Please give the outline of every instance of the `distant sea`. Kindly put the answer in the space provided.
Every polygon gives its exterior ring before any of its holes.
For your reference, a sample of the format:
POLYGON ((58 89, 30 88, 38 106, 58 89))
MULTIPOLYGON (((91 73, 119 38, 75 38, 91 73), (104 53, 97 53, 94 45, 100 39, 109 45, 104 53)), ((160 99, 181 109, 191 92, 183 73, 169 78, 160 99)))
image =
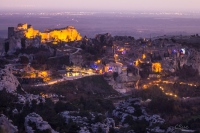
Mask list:
POLYGON ((132 36, 136 38, 145 37, 152 37, 166 35, 183 35, 200 34, 200 17, 196 16, 187 15, 179 14, 147 14, 135 13, 131 14, 127 13, 110 13, 78 12, 63 12, 59 13, 4 13, 0 14, 0 38, 7 38, 7 31, 8 27, 16 27, 18 23, 27 23, 32 25, 36 29, 43 31, 46 29, 52 29, 65 27, 71 25, 75 27, 79 32, 83 36, 87 36, 91 38, 100 33, 109 33, 114 36, 117 35, 121 35, 132 36))

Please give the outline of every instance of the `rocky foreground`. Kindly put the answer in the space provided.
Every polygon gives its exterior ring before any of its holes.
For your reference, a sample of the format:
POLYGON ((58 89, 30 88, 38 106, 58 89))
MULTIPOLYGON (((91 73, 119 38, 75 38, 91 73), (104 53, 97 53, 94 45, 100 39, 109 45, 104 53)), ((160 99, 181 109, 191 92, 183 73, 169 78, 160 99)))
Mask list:
MULTIPOLYGON (((132 129, 133 123, 143 123, 144 125, 141 129, 137 129, 136 133, 141 130, 148 131, 161 132, 165 132, 165 129, 160 129, 159 125, 162 125, 165 121, 158 115, 148 115, 145 110, 140 104, 141 100, 137 98, 130 98, 125 101, 119 103, 116 107, 105 114, 103 114, 100 112, 95 112, 89 111, 89 115, 81 115, 81 111, 71 111, 67 110, 57 113, 63 120, 66 125, 73 123, 79 127, 75 130, 80 133, 89 132, 97 132, 101 131, 107 133, 111 131, 120 132, 127 132, 132 129)), ((16 121, 16 119, 20 114, 24 114, 24 118, 20 118, 24 123, 22 124, 25 132, 31 133, 38 132, 46 132, 46 131, 54 133, 60 132, 52 128, 50 124, 46 121, 38 114, 34 111, 33 107, 42 106, 46 103, 45 99, 38 95, 29 94, 22 89, 17 79, 11 72, 9 67, 4 68, 6 69, 1 69, 1 86, 0 93, 7 93, 8 97, 10 96, 17 99, 8 102, 14 106, 12 108, 7 104, 7 108, 3 109, 1 117, 0 116, 1 131, 7 133, 14 133, 19 131, 18 128, 20 128, 20 133, 22 127, 18 127, 13 125, 11 121, 5 115, 6 113, 10 117, 16 121), (27 107, 31 109, 28 113, 24 113, 27 111, 27 107)))

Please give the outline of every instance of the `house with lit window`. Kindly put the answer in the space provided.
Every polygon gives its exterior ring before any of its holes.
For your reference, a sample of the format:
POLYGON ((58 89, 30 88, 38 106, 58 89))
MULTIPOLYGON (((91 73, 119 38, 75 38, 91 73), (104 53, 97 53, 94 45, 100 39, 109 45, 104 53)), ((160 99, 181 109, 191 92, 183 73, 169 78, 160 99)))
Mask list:
POLYGON ((114 72, 117 72, 118 74, 122 73, 122 64, 110 62, 111 63, 106 64, 105 68, 105 72, 112 72, 110 73, 114 72))

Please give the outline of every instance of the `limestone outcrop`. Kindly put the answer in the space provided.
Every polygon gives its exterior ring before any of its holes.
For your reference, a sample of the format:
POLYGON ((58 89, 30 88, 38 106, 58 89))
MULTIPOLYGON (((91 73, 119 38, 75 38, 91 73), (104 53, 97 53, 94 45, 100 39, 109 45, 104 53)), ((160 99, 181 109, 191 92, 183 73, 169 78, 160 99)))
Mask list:
POLYGON ((186 63, 185 64, 189 66, 191 65, 193 68, 198 70, 200 76, 200 52, 194 49, 189 49, 188 53, 189 51, 189 56, 186 63))
POLYGON ((30 39, 31 38, 36 38, 34 37, 39 36, 41 37, 41 41, 63 41, 68 42, 72 41, 81 40, 82 38, 80 34, 75 28, 76 27, 70 26, 68 26, 64 28, 58 29, 47 30, 44 32, 40 32, 39 30, 35 30, 32 26, 30 26, 26 29, 23 29, 23 30, 25 37, 30 39))
POLYGON ((0 119, 0 133, 17 133, 18 131, 17 127, 15 126, 11 123, 12 121, 8 119, 5 115, 1 114, 0 119))
POLYGON ((11 93, 15 91, 16 91, 17 87, 18 87, 19 83, 16 77, 12 74, 12 70, 10 65, 7 65, 5 69, 1 69, 0 72, 0 90, 1 92, 4 88, 8 93, 11 93))
POLYGON ((59 133, 55 131, 54 131, 48 123, 49 122, 44 121, 41 116, 33 112, 34 113, 31 113, 25 117, 25 124, 24 122, 25 129, 27 133, 31 133, 44 131, 52 133, 59 133), (34 125, 36 126, 33 126, 34 125))
POLYGON ((44 32, 42 32, 38 35, 40 35, 42 40, 56 40, 68 42, 77 40, 81 40, 82 38, 78 31, 72 26, 67 26, 66 28, 51 30, 44 32))

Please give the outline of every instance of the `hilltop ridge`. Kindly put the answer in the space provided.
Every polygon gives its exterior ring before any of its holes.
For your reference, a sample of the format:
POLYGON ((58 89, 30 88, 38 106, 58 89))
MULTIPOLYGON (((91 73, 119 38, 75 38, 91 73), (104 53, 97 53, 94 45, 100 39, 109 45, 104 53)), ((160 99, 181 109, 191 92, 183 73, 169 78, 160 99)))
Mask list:
POLYGON ((38 36, 41 38, 41 42, 50 41, 61 41, 68 42, 72 41, 81 40, 82 38, 80 34, 75 28, 74 26, 68 26, 63 28, 57 29, 49 29, 42 32, 33 28, 33 26, 26 23, 22 24, 20 22, 16 28, 12 27, 9 27, 9 33, 8 38, 14 35, 15 37, 17 33, 17 35, 20 39, 21 38, 24 36, 29 39, 34 38, 38 36))

